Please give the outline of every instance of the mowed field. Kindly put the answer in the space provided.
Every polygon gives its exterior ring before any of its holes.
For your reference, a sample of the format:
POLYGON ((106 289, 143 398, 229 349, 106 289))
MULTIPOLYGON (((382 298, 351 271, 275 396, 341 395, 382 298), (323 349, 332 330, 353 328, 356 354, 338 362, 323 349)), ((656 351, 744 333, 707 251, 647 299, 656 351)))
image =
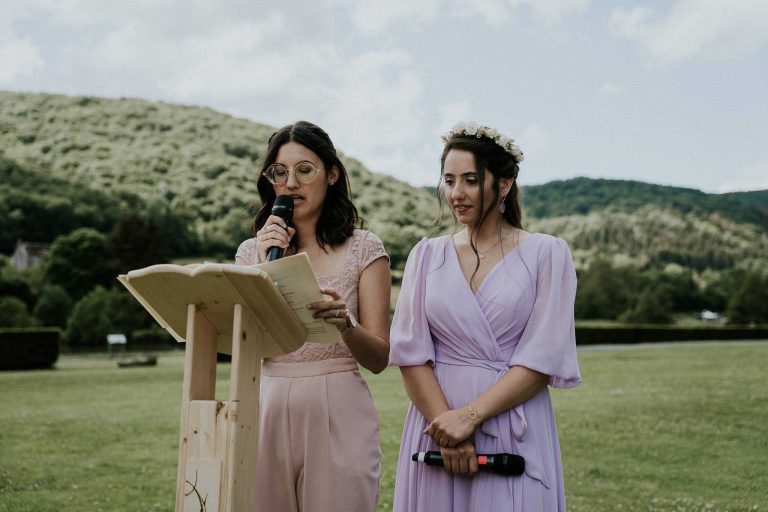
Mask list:
MULTIPOLYGON (((581 351, 579 355, 584 383, 573 390, 552 390, 562 447, 569 510, 578 512, 639 511, 657 512, 768 511, 768 387, 765 376, 768 368, 768 342, 735 342, 724 344, 681 344, 673 346, 581 351)), ((0 372, 0 511, 172 511, 174 502, 180 394, 184 361, 181 352, 161 354, 158 367, 121 369, 103 356, 62 356, 54 371, 0 372)), ((402 421, 407 405, 398 370, 392 367, 380 375, 367 375, 381 418, 382 472, 380 510, 390 510, 402 421)), ((220 364, 218 398, 226 398, 229 366, 220 364)))

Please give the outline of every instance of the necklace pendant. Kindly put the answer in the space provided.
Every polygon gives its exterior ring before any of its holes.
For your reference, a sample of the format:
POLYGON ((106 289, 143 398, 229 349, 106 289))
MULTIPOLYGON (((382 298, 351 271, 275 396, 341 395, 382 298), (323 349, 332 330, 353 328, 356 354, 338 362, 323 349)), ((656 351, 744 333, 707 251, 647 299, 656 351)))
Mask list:
POLYGON ((481 259, 485 259, 486 255, 482 254, 481 256, 479 253, 479 258, 481 259))

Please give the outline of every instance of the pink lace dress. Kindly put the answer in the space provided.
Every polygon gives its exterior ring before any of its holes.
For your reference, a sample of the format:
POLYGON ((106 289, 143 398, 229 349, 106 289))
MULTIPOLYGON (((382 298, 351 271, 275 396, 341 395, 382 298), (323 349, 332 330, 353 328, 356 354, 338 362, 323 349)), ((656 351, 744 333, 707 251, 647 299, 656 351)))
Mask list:
MULTIPOLYGON (((355 317, 359 319, 358 310, 358 285, 361 273, 369 264, 379 258, 388 256, 380 239, 369 230, 355 229, 352 235, 348 241, 344 261, 339 273, 323 276, 317 276, 318 282, 321 288, 330 288, 337 291, 355 317)), ((353 356, 343 342, 332 344, 307 343, 295 352, 281 356, 269 358, 270 362, 303 362, 318 361, 335 358, 349 358, 353 356)), ((260 263, 254 237, 245 241, 240 245, 236 255, 236 263, 250 265, 260 263)))

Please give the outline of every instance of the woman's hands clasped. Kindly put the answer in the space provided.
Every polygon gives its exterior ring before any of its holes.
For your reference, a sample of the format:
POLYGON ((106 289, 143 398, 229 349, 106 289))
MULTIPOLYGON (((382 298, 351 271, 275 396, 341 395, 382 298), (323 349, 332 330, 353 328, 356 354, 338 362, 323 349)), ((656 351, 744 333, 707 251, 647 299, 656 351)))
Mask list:
POLYGON ((478 470, 476 453, 474 443, 470 438, 476 429, 476 425, 469 417, 466 410, 459 409, 447 411, 437 416, 422 433, 430 436, 440 449, 446 471, 459 475, 474 475, 478 470))
POLYGON ((448 472, 458 475, 474 476, 478 471, 478 465, 477 456, 474 444, 471 440, 466 440, 451 448, 441 447, 440 451, 443 459, 444 467, 448 472))
POLYGON ((466 409, 448 410, 436 417, 432 421, 426 428, 423 433, 430 436, 439 447, 443 447, 450 448, 455 447, 470 437, 474 432, 477 426, 470 418, 466 409))
POLYGON ((264 225, 256 234, 256 246, 260 262, 265 262, 267 251, 272 247, 287 248, 295 232, 294 228, 287 226, 285 220, 275 215, 270 215, 264 225))

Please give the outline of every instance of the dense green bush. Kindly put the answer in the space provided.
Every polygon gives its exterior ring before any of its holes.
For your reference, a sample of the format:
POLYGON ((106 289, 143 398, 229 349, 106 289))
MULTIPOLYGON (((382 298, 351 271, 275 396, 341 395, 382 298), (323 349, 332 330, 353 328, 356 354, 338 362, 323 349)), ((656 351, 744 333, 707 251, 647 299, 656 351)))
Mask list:
POLYGON ((63 287, 55 285, 45 284, 40 292, 40 296, 34 309, 34 315, 41 325, 52 326, 63 328, 66 326, 67 319, 72 309, 72 300, 63 287))
POLYGON ((132 332, 129 339, 129 343, 131 347, 137 346, 144 347, 155 347, 159 348, 164 347, 175 348, 178 343, 176 341, 166 330, 154 326, 147 329, 140 329, 132 332))
POLYGON ((106 345, 106 335, 112 333, 128 333, 148 327, 151 323, 151 318, 131 295, 121 289, 106 289, 98 285, 76 304, 69 318, 64 339, 69 346, 88 346, 101 347, 106 345))
POLYGON ((24 302, 16 297, 2 296, 0 299, 0 327, 30 327, 36 324, 34 317, 30 315, 24 302))
POLYGON ((16 269, 15 267, 9 264, 4 265, 0 261, 0 296, 12 296, 17 298, 24 302, 27 307, 33 307, 35 300, 35 296, 25 274, 16 269))
POLYGON ((60 339, 60 330, 53 328, 45 328, 11 329, 5 328, 0 330, 0 370, 42 369, 52 367, 58 359, 60 339))
POLYGON ((628 324, 639 324, 643 323, 652 324, 669 324, 673 322, 673 304, 670 293, 667 287, 647 287, 640 293, 635 305, 620 315, 619 320, 628 324))
POLYGON ((598 259, 578 275, 578 289, 576 298, 575 315, 577 319, 616 319, 635 304, 637 291, 642 289, 644 280, 638 269, 631 267, 614 267, 608 260, 598 259))
POLYGON ((578 345, 601 344, 626 344, 646 342, 681 341, 720 340, 760 339, 768 339, 768 326, 746 327, 686 327, 653 325, 599 326, 576 325, 576 339, 578 345))
POLYGON ((768 323, 768 278, 756 270, 747 274, 738 288, 728 306, 727 315, 730 323, 735 324, 768 323))
POLYGON ((106 251, 106 239, 104 235, 91 228, 79 228, 66 235, 58 237, 53 244, 45 265, 45 282, 62 286, 72 298, 76 300, 82 297, 97 285, 108 282, 106 251))

